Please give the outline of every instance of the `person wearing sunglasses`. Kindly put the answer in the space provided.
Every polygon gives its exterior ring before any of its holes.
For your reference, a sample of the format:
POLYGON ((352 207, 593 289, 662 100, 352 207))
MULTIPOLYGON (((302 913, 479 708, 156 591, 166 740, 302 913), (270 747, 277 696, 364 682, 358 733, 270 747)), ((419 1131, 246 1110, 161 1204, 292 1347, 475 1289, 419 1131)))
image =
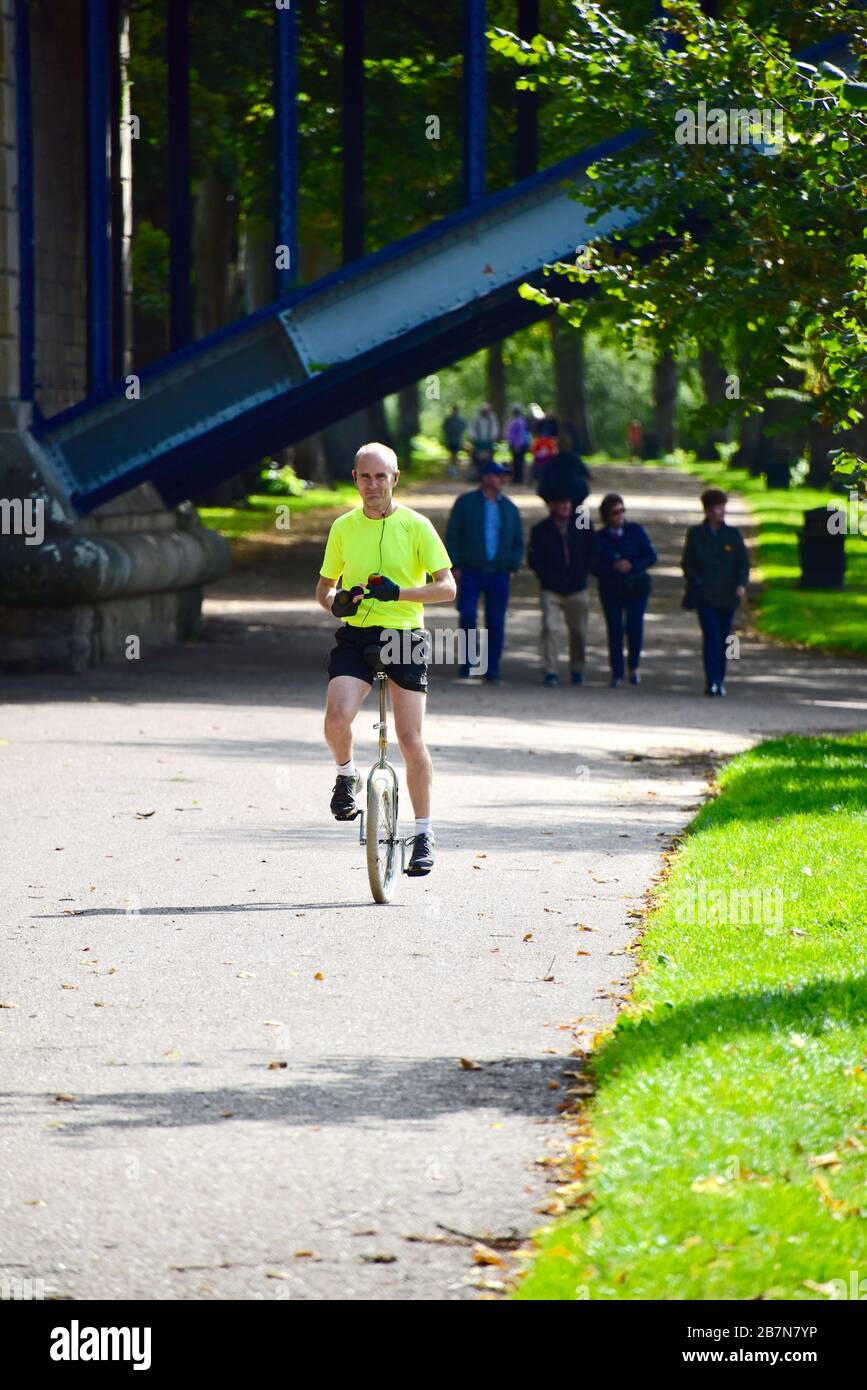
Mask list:
POLYGON ((624 632, 626 637, 629 683, 636 686, 640 684, 639 668, 643 638, 643 621, 651 590, 650 567, 657 561, 657 554, 644 528, 638 524, 627 520, 624 499, 617 494, 609 492, 599 505, 602 526, 597 535, 597 554, 593 569, 598 579, 600 599, 607 627, 612 689, 622 686, 624 678, 624 632))

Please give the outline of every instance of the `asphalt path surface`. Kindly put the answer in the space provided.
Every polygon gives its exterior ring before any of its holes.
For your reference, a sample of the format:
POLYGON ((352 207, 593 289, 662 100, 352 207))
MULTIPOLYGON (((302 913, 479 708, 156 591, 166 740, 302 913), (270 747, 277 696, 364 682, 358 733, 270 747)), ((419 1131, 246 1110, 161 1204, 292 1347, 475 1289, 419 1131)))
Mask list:
MULTIPOLYGON (((426 729, 435 764, 436 872, 422 880, 401 879, 391 905, 373 905, 356 827, 334 823, 328 809, 334 771, 321 740, 325 661, 334 625, 311 601, 328 518, 315 515, 243 552, 238 568, 209 593, 203 642, 142 653, 142 659, 76 676, 7 677, 0 688, 0 752, 4 797, 0 1066, 2 1078, 0 1279, 42 1281, 46 1297, 84 1299, 466 1299, 495 1295, 551 1197, 549 1160, 567 1145, 558 1108, 591 1040, 628 992, 637 917, 664 850, 696 811, 714 765, 766 734, 864 728, 867 704, 862 663, 761 643, 745 626, 726 701, 703 698, 696 617, 680 610, 679 550, 685 526, 698 518, 696 481, 664 470, 599 469, 596 493, 616 486, 660 549, 640 688, 608 689, 602 618, 594 594, 586 686, 542 689, 535 582, 524 572, 514 587, 502 688, 456 683, 449 668, 433 671, 426 729), (475 1240, 502 1252, 507 1266, 474 1264, 475 1240)), ((405 498, 443 525, 455 486, 436 485, 405 498)), ((375 755, 372 700, 357 718, 356 760, 366 767, 375 755)), ((544 513, 528 490, 515 495, 528 523, 544 513)), ((431 626, 455 621, 445 607, 427 610, 431 626)), ((401 830, 413 830, 405 797, 401 830)))

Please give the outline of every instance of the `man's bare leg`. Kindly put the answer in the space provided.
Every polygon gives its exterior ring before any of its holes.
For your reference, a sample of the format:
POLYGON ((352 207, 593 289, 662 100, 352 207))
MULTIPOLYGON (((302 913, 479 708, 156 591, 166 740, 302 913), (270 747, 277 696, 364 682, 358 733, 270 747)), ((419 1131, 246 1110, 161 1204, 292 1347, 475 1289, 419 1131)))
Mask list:
POLYGON ((341 675, 333 678, 328 682, 324 730, 326 741, 338 766, 347 764, 352 759, 352 723, 362 702, 371 689, 371 684, 355 676, 341 675))
POLYGON ((389 686, 398 744, 405 763, 408 789, 416 819, 429 818, 432 780, 432 762, 423 738, 423 722, 427 695, 419 691, 407 690, 390 681, 389 686))

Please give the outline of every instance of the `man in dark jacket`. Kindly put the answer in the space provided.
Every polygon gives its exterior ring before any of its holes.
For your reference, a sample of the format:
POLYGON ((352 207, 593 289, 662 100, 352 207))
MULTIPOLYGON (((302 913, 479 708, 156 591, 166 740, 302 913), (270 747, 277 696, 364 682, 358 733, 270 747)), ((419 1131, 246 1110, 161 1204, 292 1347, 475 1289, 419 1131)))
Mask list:
POLYGON ((749 561, 741 531, 725 522, 725 512, 728 499, 726 492, 716 488, 708 488, 700 495, 705 514, 704 522, 688 529, 683 550, 682 565, 687 587, 685 606, 696 608, 703 636, 703 657, 706 681, 705 695, 724 697, 728 639, 737 605, 745 595, 749 576, 749 561))
POLYGON ((558 666, 558 641, 555 625, 556 608, 560 609, 568 630, 571 683, 575 686, 582 684, 589 607, 587 581, 595 557, 596 539, 589 518, 583 513, 576 517, 571 498, 549 501, 549 517, 532 527, 528 550, 528 564, 539 578, 542 615, 541 646, 545 686, 555 686, 559 683, 558 666), (577 526, 576 521, 586 521, 586 525, 577 526))
MULTIPOLYGON (((452 560, 454 577, 458 582, 458 607, 461 626, 468 642, 469 631, 476 628, 478 603, 483 594, 485 602, 485 621, 488 637, 488 668, 485 679, 491 684, 501 684, 500 664, 504 643, 505 621, 509 598, 510 576, 520 568, 523 556, 523 529, 518 507, 502 494, 509 471, 499 463, 489 461, 482 466, 479 488, 459 496, 452 508, 446 531, 448 552, 452 560)), ((470 677, 469 663, 463 663, 459 673, 462 678, 470 677)))
POLYGON ((561 436, 560 451, 545 463, 541 471, 537 487, 537 493, 547 504, 565 498, 571 498, 575 510, 588 498, 590 472, 577 453, 564 447, 565 442, 561 436))

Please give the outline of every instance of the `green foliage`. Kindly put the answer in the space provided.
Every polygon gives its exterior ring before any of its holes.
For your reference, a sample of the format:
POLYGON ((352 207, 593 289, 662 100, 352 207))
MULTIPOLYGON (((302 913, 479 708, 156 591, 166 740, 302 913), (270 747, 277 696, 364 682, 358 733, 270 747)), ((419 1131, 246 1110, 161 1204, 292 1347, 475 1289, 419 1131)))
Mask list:
POLYGON ((167 319, 169 311, 168 277, 169 273, 169 236, 146 219, 140 219, 132 249, 133 290, 135 303, 144 313, 163 320, 167 319))
POLYGON ((277 466, 272 463, 263 468, 261 475, 261 493, 269 496, 286 497, 290 496, 295 497, 302 496, 309 485, 305 480, 299 477, 294 468, 290 465, 277 466))
MULTIPOLYGON (((725 334, 738 339, 749 359, 748 379, 742 382, 742 407, 757 408, 767 388, 782 384, 786 344, 806 340, 816 367, 810 391, 800 401, 801 413, 841 428, 860 422, 867 354, 867 294, 863 207, 867 196, 866 123, 861 87, 828 63, 817 66, 795 60, 796 51, 844 26, 854 36, 852 48, 863 71, 867 22, 864 13, 833 0, 768 7, 728 4, 720 21, 705 16, 697 0, 665 0, 665 19, 652 29, 626 30, 596 4, 576 0, 574 28, 564 41, 533 46, 501 33, 494 42, 539 88, 568 85, 575 122, 599 139, 632 127, 647 132, 639 143, 598 161, 579 193, 597 219, 616 207, 632 206, 640 225, 593 247, 580 266, 557 266, 575 282, 596 284, 615 314, 624 341, 631 346, 642 340, 716 342, 725 334), (771 147, 742 144, 678 143, 676 132, 701 100, 711 108, 780 111, 785 138, 771 147)), ((589 311, 580 303, 561 310, 577 323, 589 311)))

